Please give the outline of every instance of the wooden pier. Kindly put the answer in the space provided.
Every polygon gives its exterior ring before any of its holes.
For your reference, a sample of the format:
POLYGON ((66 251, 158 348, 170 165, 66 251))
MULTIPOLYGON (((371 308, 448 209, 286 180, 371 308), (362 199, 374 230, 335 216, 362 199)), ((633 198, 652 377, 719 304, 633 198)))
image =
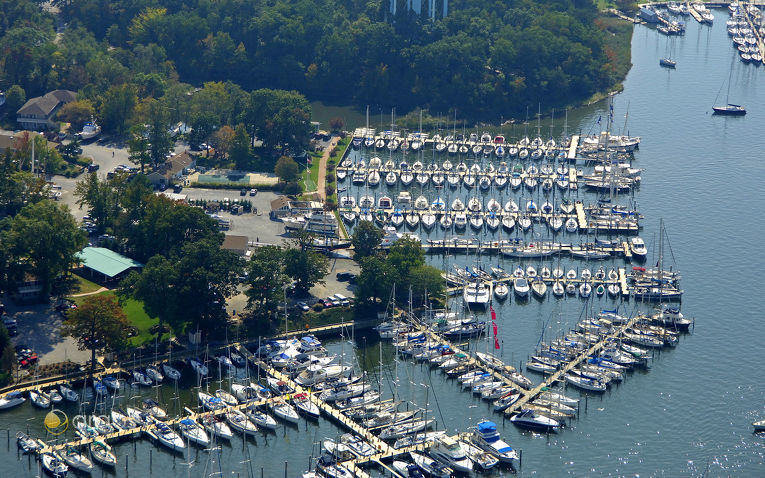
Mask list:
MULTIPOLYGON (((755 20, 749 12, 747 8, 742 8, 744 16, 756 39, 759 52, 762 58, 762 63, 765 64, 765 38, 761 35, 758 27, 755 22, 755 20)), ((750 4, 754 4, 754 2, 749 2, 750 4)))
POLYGON ((588 358, 597 354, 607 342, 617 338, 634 325, 641 317, 636 316, 607 336, 601 337, 599 341, 591 346, 553 374, 549 376, 538 385, 532 389, 524 392, 522 397, 512 405, 505 410, 505 415, 513 415, 525 407, 531 401, 537 397, 543 390, 547 390, 550 386, 560 380, 563 376, 588 358))

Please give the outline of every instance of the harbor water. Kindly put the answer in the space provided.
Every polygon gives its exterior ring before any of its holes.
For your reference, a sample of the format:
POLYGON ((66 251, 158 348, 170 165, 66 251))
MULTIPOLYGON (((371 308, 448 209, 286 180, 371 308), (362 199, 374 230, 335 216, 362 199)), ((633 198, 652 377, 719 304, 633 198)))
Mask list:
MULTIPOLYGON (((765 68, 740 63, 725 30, 726 11, 716 9, 714 26, 701 26, 689 17, 686 35, 668 38, 645 26, 636 25, 632 41, 632 68, 624 84, 624 91, 614 97, 614 132, 642 136, 633 166, 643 168, 641 188, 631 196, 643 215, 641 235, 648 246, 648 266, 658 261, 659 223, 662 219, 669 237, 664 246, 664 265, 681 271, 682 313, 697 319, 692 333, 681 337, 678 347, 658 352, 651 370, 634 372, 603 395, 582 400, 579 415, 557 434, 545 435, 520 430, 444 375, 412 361, 393 361, 393 349, 370 332, 328 342, 327 347, 369 372, 373 383, 381 376, 385 398, 390 398, 396 382, 398 396, 426 407, 440 429, 461 433, 484 417, 496 421, 505 441, 524 452, 520 476, 763 476, 765 437, 752 434, 751 421, 765 418, 765 385, 761 370, 765 324, 762 319, 760 275, 765 256, 761 243, 765 230, 759 217, 765 154, 765 68), (713 117, 711 105, 724 102, 730 76, 730 102, 747 106, 746 117, 713 117), (658 61, 670 51, 678 66, 674 71, 661 68, 658 61)), ((114 470, 97 469, 93 476, 286 476, 294 477, 307 468, 310 456, 318 454, 317 442, 345 432, 324 418, 288 426, 244 440, 238 435, 212 452, 192 447, 190 453, 172 454, 143 439, 114 444, 119 463, 114 470)), ((589 313, 616 306, 628 313, 647 308, 599 297, 555 299, 549 291, 545 300, 495 302, 501 349, 497 353, 508 363, 519 367, 540 341, 563 333, 589 313)), ((8 445, 0 431, 0 477, 36 477, 38 463, 17 451, 13 434, 19 430, 43 437, 43 413, 28 404, 0 413, 0 429, 9 430, 8 445)), ((608 106, 604 103, 568 113, 569 134, 596 133, 605 128, 608 106)), ((428 260, 437 267, 496 266, 511 270, 518 263, 495 255, 429 255, 428 260)), ((183 382, 177 392, 171 386, 141 393, 158 398, 172 410, 196 406, 191 383, 183 382)), ((618 258, 590 264, 565 258, 563 267, 631 267, 618 258)), ((123 407, 136 402, 133 389, 124 391, 123 407)), ((593 203, 595 195, 581 191, 571 198, 593 203)), ((444 232, 436 225, 429 237, 444 238, 444 232)), ((479 351, 487 347, 485 339, 471 342, 479 351)), ((418 186, 410 186, 413 199, 420 195, 418 186)), ((532 120, 527 133, 533 138, 536 125, 532 120)), ((70 417, 77 415, 77 408, 64 409, 70 417)), ((543 125, 542 138, 549 136, 549 127, 543 125)), ((507 470, 494 472, 493 476, 510 475, 507 470)), ((547 230, 540 230, 540 239, 549 238, 547 230)), ((432 190, 425 195, 432 201, 437 196, 432 190)), ((556 132, 563 124, 556 114, 556 132)), ((475 234, 468 226, 465 236, 475 234)), ((528 373, 537 383, 541 377, 528 373)), ((567 395, 580 396, 570 388, 567 395)))

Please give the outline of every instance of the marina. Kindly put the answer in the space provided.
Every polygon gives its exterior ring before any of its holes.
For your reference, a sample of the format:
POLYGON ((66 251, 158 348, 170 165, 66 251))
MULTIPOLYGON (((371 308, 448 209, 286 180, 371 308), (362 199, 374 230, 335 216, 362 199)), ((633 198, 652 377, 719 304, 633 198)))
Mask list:
MULTIPOLYGON (((622 97, 614 98, 617 113, 630 108, 631 128, 644 138, 634 160, 645 172, 638 192, 615 196, 615 202, 640 200, 640 238, 645 238, 646 258, 630 257, 633 233, 615 232, 594 236, 586 206, 596 204, 603 191, 567 191, 572 204, 582 204, 565 217, 577 220, 576 232, 553 232, 542 213, 535 213, 529 232, 477 229, 460 234, 436 224, 431 231, 418 226, 401 226, 422 239, 428 263, 464 282, 482 282, 491 293, 485 308, 463 308, 464 286, 449 283, 456 300, 448 300, 447 321, 459 321, 465 335, 438 327, 437 311, 410 311, 400 303, 395 316, 407 327, 406 340, 379 339, 368 327, 380 323, 378 318, 289 333, 288 338, 316 334, 337 363, 350 364, 370 387, 359 396, 381 391, 377 404, 400 402, 398 414, 419 411, 416 420, 433 420, 431 432, 440 433, 467 448, 480 428, 494 431, 518 454, 517 467, 502 462, 481 473, 487 476, 589 474, 662 474, 674 476, 710 474, 756 476, 761 466, 762 436, 751 432, 763 417, 765 390, 757 380, 759 363, 757 339, 762 333, 756 289, 741 279, 756 276, 764 257, 756 246, 762 231, 751 219, 758 198, 747 192, 732 196, 731 189, 758 190, 758 179, 748 172, 760 161, 750 150, 765 147, 753 130, 764 119, 761 112, 752 110, 746 118, 711 118, 708 106, 720 86, 716 79, 689 94, 686 85, 713 65, 727 69, 730 60, 724 21, 711 26, 709 61, 696 59, 697 51, 679 50, 679 69, 666 81, 655 62, 667 39, 643 26, 636 26, 633 50, 634 67, 622 97), (512 276, 520 266, 531 287, 536 279, 553 289, 555 268, 577 288, 574 295, 554 300, 553 290, 536 300, 532 289, 520 300, 511 287, 504 301, 493 295, 497 284, 510 284, 516 277, 495 277, 492 267, 512 276), (665 300, 650 303, 622 293, 630 287, 664 287, 682 270, 683 313, 700 319, 682 331, 671 310, 665 300), (516 257, 501 253, 514 247, 515 238, 554 250, 548 257, 516 257), (416 355, 446 351, 458 364, 451 371, 416 355), (596 296, 600 284, 619 285, 619 297, 596 296), (596 261, 576 258, 572 253, 593 250, 609 255, 596 261), (672 240, 660 255, 661 217, 672 240), (723 393, 709 394, 709 383, 734 384, 723 393), (725 168, 720 181, 708 181, 712 168, 725 168), (515 372, 532 381, 529 387, 510 378, 515 372), (579 287, 589 282, 590 296, 581 297, 579 287), (484 399, 493 390, 504 391, 498 398, 484 399), (651 82, 661 84, 649 92, 641 86, 651 82), (494 409, 497 400, 508 406, 501 412, 494 409), (693 141, 675 141, 674 136, 697 138, 693 141), (593 277, 602 266, 606 279, 593 277), (477 383, 464 384, 472 371, 477 383), (536 277, 528 277, 528 266, 535 268, 536 277), (479 331, 472 336, 470 320, 479 331), (679 108, 684 120, 672 115, 679 108), (469 279, 456 273, 467 269, 469 279)), ((177 387, 168 379, 156 387, 122 386, 116 408, 139 405, 145 397, 158 399, 171 416, 164 422, 180 434, 180 421, 253 408, 276 417, 271 406, 281 400, 275 396, 210 411, 201 410, 198 391, 230 390, 233 384, 287 387, 295 389, 281 397, 296 406, 302 393, 320 409, 321 418, 301 418, 297 424, 278 419, 275 431, 260 426, 258 433, 200 447, 187 444, 183 454, 158 445, 155 439, 124 439, 143 430, 139 427, 105 436, 118 461, 112 469, 95 464, 94 476, 209 476, 220 471, 248 476, 299 476, 307 469, 314 469, 328 439, 340 444, 343 435, 354 434, 374 449, 370 454, 335 461, 354 476, 401 476, 399 467, 452 444, 448 439, 395 448, 396 440, 380 439, 381 425, 365 426, 360 407, 342 410, 320 397, 324 391, 298 386, 294 378, 255 355, 257 343, 231 347, 248 362, 219 376, 217 359, 207 356, 210 378, 200 383, 190 365, 175 364, 183 376, 177 387)), ((42 412, 27 403, 0 412, 9 431, 8 450, 0 472, 12 476, 35 476, 41 464, 16 452, 10 442, 17 431, 49 441, 44 451, 65 451, 68 443, 90 448, 70 431, 59 439, 45 435, 42 412)), ((761 100, 761 71, 735 62, 733 88, 751 106, 761 100)), ((579 129, 588 130, 609 109, 601 104, 575 119, 579 129)), ((408 186, 413 200, 424 194, 430 204, 449 188, 435 189, 431 180, 426 187, 408 186)), ((366 183, 354 189, 348 176, 349 196, 396 197, 380 184, 376 196, 366 183)), ((485 222, 488 199, 509 200, 510 194, 493 187, 485 194, 481 214, 485 222)), ((466 192, 464 184, 449 195, 449 204, 459 197, 466 205, 478 187, 466 192)), ((97 377, 120 374, 155 363, 150 356, 125 370, 111 369, 97 377)), ((592 175, 597 163, 574 158, 575 167, 592 175)), ((519 206, 532 198, 530 191, 512 196, 519 206)), ((692 38, 703 25, 693 23, 685 38, 692 38)), ((546 202, 539 187, 533 192, 535 203, 546 202)), ((45 389, 71 382, 71 378, 42 385, 45 389)), ((71 418, 79 406, 62 405, 71 418)), ((204 358, 204 352, 190 350, 188 356, 204 358)), ((449 157, 448 149, 439 156, 438 163, 449 157)), ((378 153, 385 163, 388 150, 378 153)))

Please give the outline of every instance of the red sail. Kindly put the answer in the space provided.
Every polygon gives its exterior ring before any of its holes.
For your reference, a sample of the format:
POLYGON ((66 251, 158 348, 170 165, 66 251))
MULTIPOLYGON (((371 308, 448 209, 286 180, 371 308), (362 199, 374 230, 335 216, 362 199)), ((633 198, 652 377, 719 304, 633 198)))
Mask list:
POLYGON ((495 336, 495 349, 498 350, 500 349, 500 345, 498 340, 495 336))
POLYGON ((491 315, 492 321, 495 321, 496 319, 496 313, 494 309, 490 306, 491 315))

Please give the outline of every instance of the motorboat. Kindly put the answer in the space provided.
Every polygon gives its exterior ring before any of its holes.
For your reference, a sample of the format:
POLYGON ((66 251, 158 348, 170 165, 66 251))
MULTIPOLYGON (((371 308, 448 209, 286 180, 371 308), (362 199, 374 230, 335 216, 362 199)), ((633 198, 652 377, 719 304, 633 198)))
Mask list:
POLYGON ((464 473, 472 473, 473 469, 473 463, 467 455, 460 442, 455 440, 448 436, 442 436, 435 441, 429 452, 430 456, 439 462, 451 468, 456 471, 464 473))
POLYGON ((37 439, 33 439, 27 435, 23 432, 19 431, 16 435, 17 443, 18 447, 22 450, 23 453, 28 453, 35 452, 40 449, 45 445, 41 440, 37 439))
POLYGON ((490 300, 491 294, 490 288, 485 286, 482 282, 474 282, 467 284, 463 290, 463 301, 467 307, 480 307, 485 308, 490 300))
POLYGON ((178 424, 180 430, 183 437, 184 437, 189 441, 205 447, 210 444, 210 439, 204 428, 198 423, 190 418, 183 418, 178 424))
POLYGON ((502 282, 498 282, 494 287, 494 293, 495 297, 499 300, 503 300, 507 298, 509 294, 509 288, 506 283, 502 282))
POLYGON ((340 436, 340 443, 345 445, 355 454, 360 457, 367 457, 372 456, 378 453, 378 450, 358 436, 351 433, 346 433, 340 436))
POLYGON ((511 465, 514 469, 518 469, 518 454, 512 447, 501 439, 495 423, 491 421, 482 421, 475 427, 471 436, 471 440, 475 445, 499 459, 502 462, 511 465))
POLYGON ((520 427, 548 431, 555 431, 560 427, 560 423, 558 421, 544 415, 538 414, 533 410, 529 409, 524 409, 510 419, 512 423, 520 427))
POLYGON ((637 256, 639 258, 645 258, 647 254, 647 250, 644 242, 642 238, 636 236, 630 239, 630 251, 633 256, 637 256))
POLYGON ((90 121, 85 123, 80 133, 78 133, 79 138, 83 141, 88 141, 93 139, 97 137, 101 132, 101 126, 94 121, 90 121))
POLYGON ((316 365, 312 365, 298 375, 295 379, 296 383, 302 386, 311 386, 324 381, 341 376, 350 370, 351 366, 334 365, 326 366, 316 365))
POLYGON ((26 401, 26 400, 21 393, 22 392, 14 391, 8 393, 1 398, 0 399, 0 410, 12 408, 22 404, 26 401))
POLYGON ((530 287, 527 279, 522 277, 516 277, 513 282, 513 289, 515 294, 520 298, 524 298, 528 297, 530 287))

